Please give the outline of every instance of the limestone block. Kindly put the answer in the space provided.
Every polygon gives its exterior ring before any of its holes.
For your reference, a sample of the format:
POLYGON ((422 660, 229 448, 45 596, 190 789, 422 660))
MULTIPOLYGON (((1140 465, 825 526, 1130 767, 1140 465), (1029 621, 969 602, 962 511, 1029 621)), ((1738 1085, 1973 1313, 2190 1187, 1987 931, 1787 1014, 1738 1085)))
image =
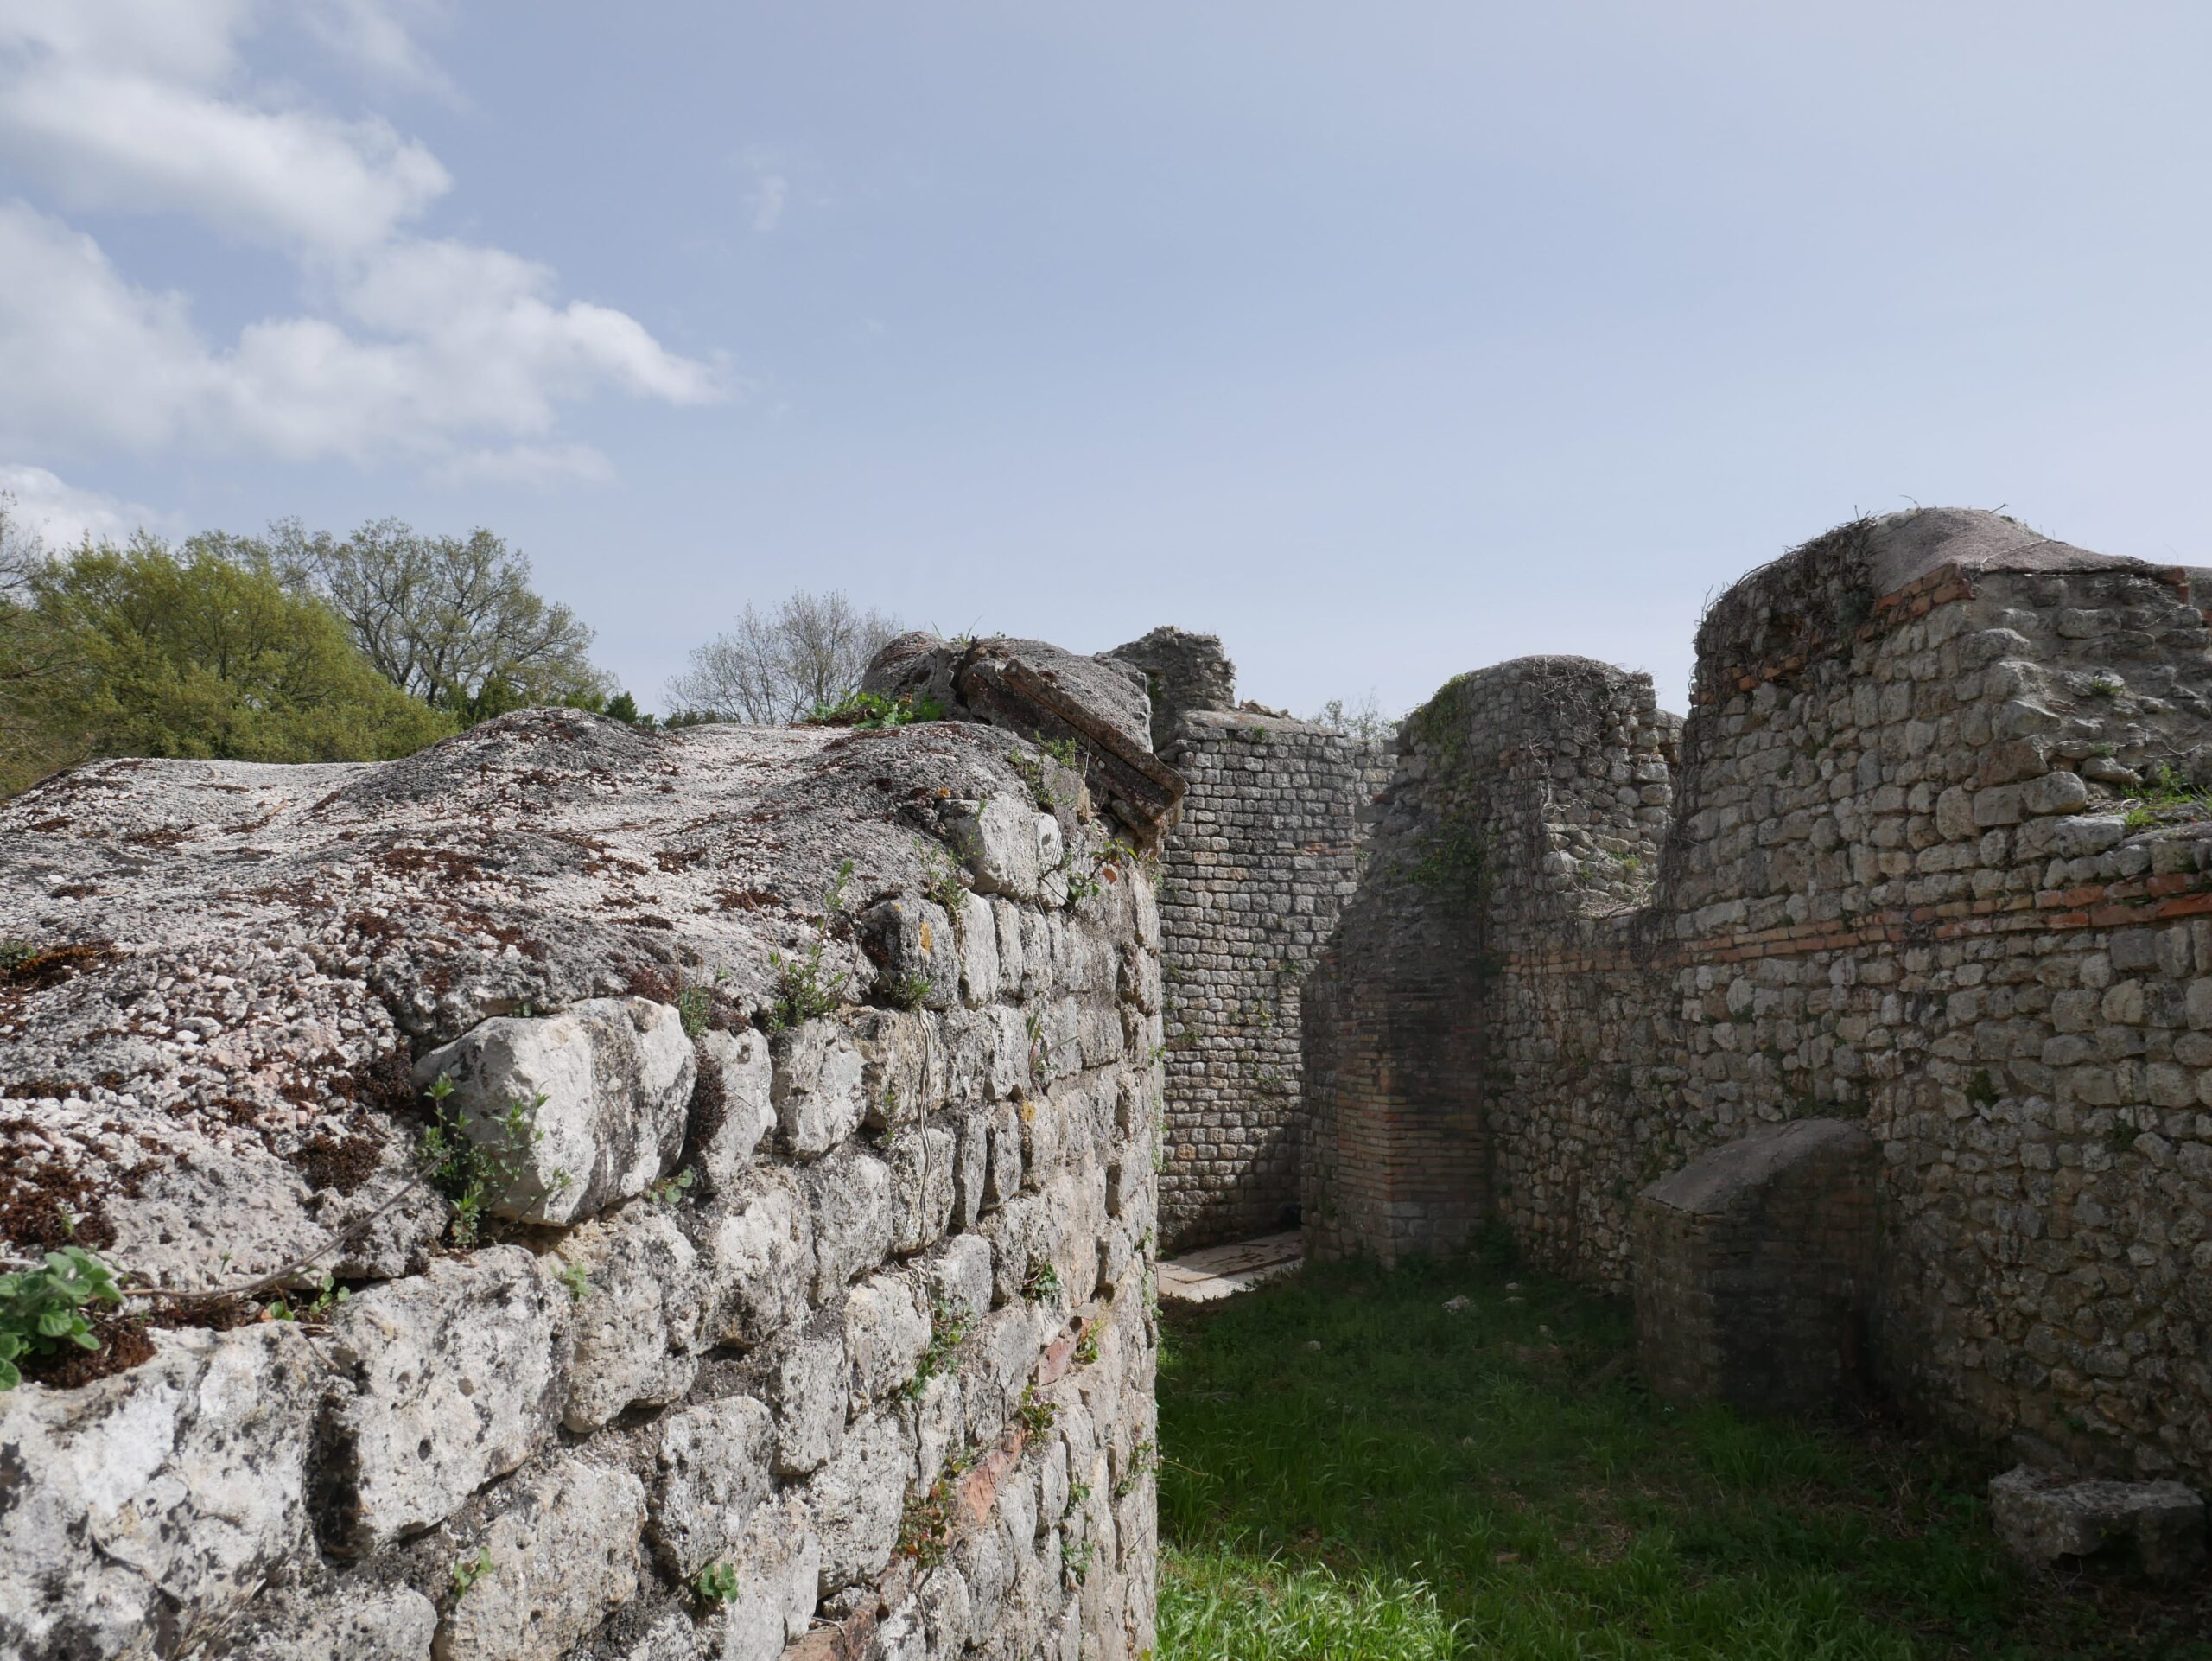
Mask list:
POLYGON ((849 1412, 855 1416, 908 1383, 932 1336, 931 1314, 926 1297, 909 1277, 895 1271, 874 1275, 853 1288, 845 1305, 845 1350, 849 1369, 849 1412))
POLYGON ((1001 898, 992 900, 1001 996, 1016 999, 1027 995, 1027 971, 1022 944, 1021 912, 1012 901, 1001 898))
POLYGON ((974 1234, 962 1234, 946 1241, 928 1265, 932 1294, 938 1301, 972 1321, 988 1312, 992 1305, 992 1253, 988 1242, 974 1234))
POLYGON ((734 1033, 712 1030, 701 1034, 696 1046, 702 1073, 711 1072, 720 1091, 720 1114, 697 1142, 697 1162, 708 1193, 728 1191, 755 1164, 761 1144, 778 1123, 772 1094, 772 1065, 767 1039, 749 1027, 734 1033))
POLYGON ((955 1121, 956 1147, 953 1165, 954 1200, 950 1225, 961 1231, 971 1227, 983 1207, 988 1183, 989 1146, 992 1116, 981 1109, 960 1115, 955 1121))
POLYGON ((906 1257, 925 1248, 944 1234, 953 1208, 957 1141, 952 1130, 933 1125, 908 1130, 885 1149, 884 1157, 891 1172, 893 1214, 891 1251, 906 1257))
POLYGON ((906 1473, 912 1460, 896 1413, 885 1408, 853 1424, 839 1453, 799 1489, 810 1524, 822 1543, 817 1591, 823 1597, 874 1577, 887 1565, 903 1506, 906 1473))
POLYGON ((997 928, 992 901, 972 892, 966 896, 959 920, 958 936, 961 986, 963 1000, 971 1006, 988 1005, 1000 996, 1001 977, 997 945, 997 928))
POLYGON ((322 1520, 327 1549, 340 1555, 370 1551, 440 1521, 484 1484, 515 1468, 554 1441, 562 1401, 569 1295, 524 1247, 498 1245, 462 1258, 435 1259, 426 1274, 365 1290, 335 1310, 325 1346, 344 1381, 324 1415, 325 1473, 331 1493, 322 1520))
POLYGON ((663 1405, 684 1395, 698 1370, 697 1352, 704 1346, 711 1289, 707 1266, 666 1206, 645 1198, 573 1230, 552 1254, 563 1272, 582 1271, 582 1281, 566 1285, 573 1302, 570 1323, 574 1343, 563 1423, 573 1433, 597 1429, 634 1404, 663 1405))
POLYGON ((770 1460, 775 1425, 767 1406, 750 1396, 734 1395, 683 1409, 663 1420, 648 1511, 647 1537, 673 1574, 685 1581, 727 1552, 771 1490, 770 1460))
POLYGON ((945 1062, 938 1021, 922 1013, 889 1009, 868 1009, 855 1015, 852 1030, 862 1062, 861 1090, 865 1124, 874 1130, 897 1130, 918 1122, 942 1104, 946 1094, 945 1062))
POLYGON ((740 1591, 702 1623, 702 1654, 717 1661, 776 1661, 785 1648, 805 1636, 816 1609, 822 1559, 821 1542, 810 1527, 804 1506, 794 1499, 760 1506, 725 1558, 736 1573, 740 1591))
POLYGON ((25 1656, 123 1655, 162 1623, 189 1629, 226 1613, 273 1572, 309 1548, 303 1486, 323 1370, 300 1332, 259 1327, 231 1333, 156 1332, 155 1360, 68 1391, 26 1383, 0 1396, 0 1653, 25 1656))
POLYGON ((2110 1553, 2133 1554, 2149 1577, 2170 1584, 2188 1581, 2202 1573, 2207 1556, 2206 1505, 2196 1492, 2177 1481, 2133 1482, 2071 1479, 2022 1465, 1991 1480, 1991 1522, 1999 1538, 2018 1558, 2033 1567, 2047 1569, 2110 1553))
POLYGON ((572 1647, 637 1593, 640 1566, 639 1543, 645 1517, 645 1488, 635 1476, 569 1454, 519 1480, 501 1496, 501 1508, 477 1550, 488 1555, 490 1568, 455 1599, 436 1636, 435 1661, 564 1661, 572 1647))
POLYGON ((889 1252, 893 1225, 891 1168, 880 1158, 855 1150, 820 1162, 801 1174, 815 1244, 814 1299, 820 1301, 832 1295, 856 1274, 881 1262, 889 1252))
POLYGON ((932 901, 907 895, 880 902, 860 915, 861 948, 876 965, 878 987, 919 990, 921 1006, 932 1010, 948 1010, 959 1002, 960 966, 957 933, 945 910, 932 901))
POLYGON ((818 1468, 841 1448, 848 1420, 847 1367, 842 1312, 825 1308, 801 1332, 786 1336, 767 1373, 767 1387, 774 1411, 775 1441, 773 1464, 777 1475, 786 1478, 804 1475, 818 1468))
POLYGON ((963 805, 949 820, 951 836, 977 892, 988 896, 1002 896, 1026 904, 1036 901, 1039 877, 1037 818, 1031 805, 1008 794, 995 793, 982 801, 963 805))
POLYGON ((487 1209, 500 1216, 529 1222, 568 1224, 644 1191, 680 1156, 696 1070, 695 1053, 676 1009, 644 998, 591 999, 544 1019, 495 1017, 423 1058, 414 1071, 417 1086, 427 1087, 442 1074, 456 1087, 446 1107, 461 1114, 467 1136, 512 1173, 492 1190, 487 1209), (507 1125, 511 1104, 531 1104, 529 1136, 518 1139, 507 1125))
POLYGON ((862 1098, 863 1071, 860 1047, 841 1022, 819 1018, 775 1036, 771 1047, 775 1066, 772 1091, 785 1146, 798 1158, 815 1159, 841 1143, 861 1126, 866 1111, 862 1098))
POLYGON ((299 1589, 258 1601, 251 1626, 241 1630, 236 1646, 225 1652, 229 1661, 429 1661, 438 1620, 436 1606, 420 1593, 404 1587, 341 1586, 330 1588, 299 1589))
POLYGON ((753 1346, 804 1316, 816 1268, 811 1213, 793 1177, 781 1170, 765 1168, 754 1171, 707 1215, 711 1329, 722 1344, 753 1346))

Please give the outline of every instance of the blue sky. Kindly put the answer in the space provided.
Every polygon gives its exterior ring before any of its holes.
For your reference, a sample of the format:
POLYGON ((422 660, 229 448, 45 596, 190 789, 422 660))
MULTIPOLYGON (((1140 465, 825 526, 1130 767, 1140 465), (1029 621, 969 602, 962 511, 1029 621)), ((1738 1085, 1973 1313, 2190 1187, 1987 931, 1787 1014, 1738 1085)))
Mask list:
POLYGON ((1306 712, 1332 695, 1408 707, 1450 674, 1523 652, 1576 651, 1646 669, 1680 709, 1696 614, 1709 591, 1857 509, 2001 504, 2049 533, 2115 553, 2210 563, 2212 9, 2194 5, 1233 3, 442 4, 420 0, 3 0, 0 36, 0 480, 48 531, 251 529, 280 514, 336 529, 390 513, 430 530, 498 529, 599 629, 598 657, 652 708, 682 656, 747 601, 830 585, 919 624, 1029 633, 1097 650, 1167 620, 1224 634, 1248 696, 1306 712))

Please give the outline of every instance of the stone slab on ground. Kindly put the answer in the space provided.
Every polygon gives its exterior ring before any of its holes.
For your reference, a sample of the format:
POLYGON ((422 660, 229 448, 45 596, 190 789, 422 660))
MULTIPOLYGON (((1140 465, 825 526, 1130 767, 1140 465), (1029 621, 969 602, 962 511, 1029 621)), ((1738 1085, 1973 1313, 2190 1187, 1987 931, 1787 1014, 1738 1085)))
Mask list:
POLYGON ((1203 1248, 1159 1263, 1157 1286, 1161 1299, 1189 1302, 1206 1302, 1229 1297, 1298 1269, 1304 1260, 1300 1234, 1292 1231, 1248 1241, 1203 1248))

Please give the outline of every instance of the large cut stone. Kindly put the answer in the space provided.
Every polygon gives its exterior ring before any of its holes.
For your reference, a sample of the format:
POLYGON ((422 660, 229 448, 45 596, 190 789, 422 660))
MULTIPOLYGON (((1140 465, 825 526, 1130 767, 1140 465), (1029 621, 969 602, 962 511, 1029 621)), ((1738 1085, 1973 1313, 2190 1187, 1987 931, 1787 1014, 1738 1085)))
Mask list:
POLYGON ((828 1461, 842 1444, 848 1417, 843 1315, 836 1309, 825 1309, 803 1331, 786 1337, 767 1374, 776 1425, 775 1470, 779 1476, 791 1477, 810 1473, 828 1461))
POLYGON ((856 1415, 906 1384, 913 1376, 931 1338, 931 1321, 926 1296, 907 1276, 887 1271, 870 1276, 852 1289, 845 1307, 846 1350, 849 1369, 850 1409, 856 1415))
POLYGON ((2202 1573, 2207 1559, 2207 1518, 2205 1502, 2185 1485, 2171 1480, 2141 1482, 2074 1479, 2022 1465, 1993 1480, 1989 1487, 1993 1527, 2013 1556, 2037 1569, 2055 1569, 2097 1556, 2133 1556, 2150 1579, 2179 1584, 2202 1573))
POLYGON ((853 1151, 807 1169, 802 1177, 812 1219, 816 1256, 814 1295, 817 1301, 826 1300, 862 1270, 880 1262, 889 1251, 893 1226, 892 1179, 888 1165, 871 1155, 853 1151))
POLYGON ((717 1661, 773 1661, 807 1633, 817 1605, 822 1551, 803 1505, 795 1499, 760 1506, 724 1559, 735 1572, 740 1589, 736 1596, 721 1604, 702 1626, 707 1655, 717 1661))
POLYGON ((658 1405, 677 1399, 688 1390, 698 1370, 697 1352, 704 1345, 709 1289, 707 1269, 668 1206, 649 1199, 633 1201, 574 1229, 554 1254, 564 1272, 582 1276, 566 1282, 573 1301, 571 1325, 575 1342, 563 1422, 571 1432, 588 1433, 635 1404, 658 1405))
POLYGON ((135 1654, 162 1623, 190 1631, 228 1613, 308 1545, 308 1520, 303 1492, 322 1369, 297 1329, 264 1327, 227 1333, 156 1332, 155 1360, 68 1391, 27 1384, 0 1395, 0 1655, 60 1658, 135 1654))
POLYGON ((588 1000, 545 1019, 494 1018, 423 1058, 416 1066, 416 1083, 428 1089, 442 1074, 455 1085, 446 1108, 461 1111, 467 1135, 485 1155, 493 1177, 487 1209, 516 1220, 566 1225, 643 1192, 679 1157, 696 1072, 694 1050, 674 1007, 635 997, 588 1000), (510 1113, 520 1103, 529 1130, 518 1136, 510 1113))
POLYGON ((298 1589, 257 1601, 251 1626, 243 1631, 235 1647, 226 1651, 227 1661, 429 1661, 439 1617, 431 1600, 405 1587, 344 1586, 298 1589))
POLYGON ((898 1414, 886 1408, 854 1424, 840 1453, 800 1488, 813 1527, 822 1543, 818 1588, 823 1597, 874 1577, 887 1566, 903 1507, 906 1474, 912 1460, 898 1414))
POLYGON ((563 1661, 574 1645, 637 1592, 639 1567, 639 1541, 645 1518, 644 1487, 636 1477, 572 1455, 524 1479, 501 1498, 501 1507, 478 1550, 488 1556, 490 1567, 456 1598, 435 1639, 435 1661, 563 1661))
POLYGON ((861 1097, 862 1067, 860 1050, 843 1026, 833 1021, 815 1019, 777 1036, 772 1047, 774 1058, 772 1097, 786 1148, 798 1158, 816 1158, 835 1148, 860 1127, 865 1110, 861 1097))
POLYGON ((759 1149, 778 1121, 772 1097, 772 1068, 767 1039, 749 1027, 735 1033, 710 1029, 696 1041, 703 1092, 710 1081, 715 1109, 712 1118, 700 1129, 696 1155, 708 1192, 725 1192, 757 1162, 759 1149))
POLYGON ((500 1246, 434 1262, 426 1274, 366 1290, 337 1309, 326 1346, 343 1379, 326 1410, 323 1428, 326 1498, 321 1524, 328 1549, 341 1554, 368 1551, 440 1521, 486 1482, 518 1467, 554 1440, 561 1406, 569 1295, 521 1246, 500 1246))
POLYGON ((805 1315, 815 1270, 813 1224, 806 1202, 788 1173, 764 1168, 743 1180, 709 1218, 709 1251, 712 1292, 712 1330, 722 1343, 753 1346, 805 1315))
POLYGON ((687 1580, 723 1555, 770 1491, 769 1450, 774 1427, 767 1407, 751 1397, 738 1395, 690 1407, 663 1420, 648 1524, 649 1536, 677 1578, 687 1580))

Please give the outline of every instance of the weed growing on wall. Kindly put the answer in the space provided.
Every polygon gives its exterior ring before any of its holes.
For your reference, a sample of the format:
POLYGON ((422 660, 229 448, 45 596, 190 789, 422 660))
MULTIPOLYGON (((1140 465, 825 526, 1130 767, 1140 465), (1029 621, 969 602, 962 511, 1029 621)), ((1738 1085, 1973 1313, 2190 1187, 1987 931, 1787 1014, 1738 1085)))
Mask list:
POLYGON ((823 962, 828 931, 836 925, 843 909, 845 889, 854 870, 853 861, 843 862, 824 895, 824 927, 803 954, 790 958, 772 951, 768 958, 777 977, 777 995, 766 1012, 766 1023, 770 1032, 780 1031, 833 1012, 841 1006, 849 975, 846 972, 825 973, 823 962))
MULTIPOLYGON (((529 1101, 510 1101, 503 1118, 471 1134, 463 1114, 444 1105, 455 1089, 450 1079, 442 1073, 425 1091, 432 1104, 432 1123, 423 1136, 423 1155, 424 1174, 430 1185, 451 1200, 455 1212, 449 1235, 454 1245, 466 1249, 479 1243, 484 1209, 488 1200, 524 1176, 528 1149, 543 1135, 534 1126, 534 1114, 547 1098, 541 1093, 529 1101)), ((565 1171, 555 1173, 556 1191, 572 1180, 565 1171)))
POLYGON ((80 1247, 70 1246, 44 1255, 43 1267, 0 1275, 0 1390, 14 1389, 21 1381, 20 1360, 69 1347, 97 1352, 101 1346, 83 1311, 89 1303, 119 1304, 122 1296, 107 1266, 80 1247))

